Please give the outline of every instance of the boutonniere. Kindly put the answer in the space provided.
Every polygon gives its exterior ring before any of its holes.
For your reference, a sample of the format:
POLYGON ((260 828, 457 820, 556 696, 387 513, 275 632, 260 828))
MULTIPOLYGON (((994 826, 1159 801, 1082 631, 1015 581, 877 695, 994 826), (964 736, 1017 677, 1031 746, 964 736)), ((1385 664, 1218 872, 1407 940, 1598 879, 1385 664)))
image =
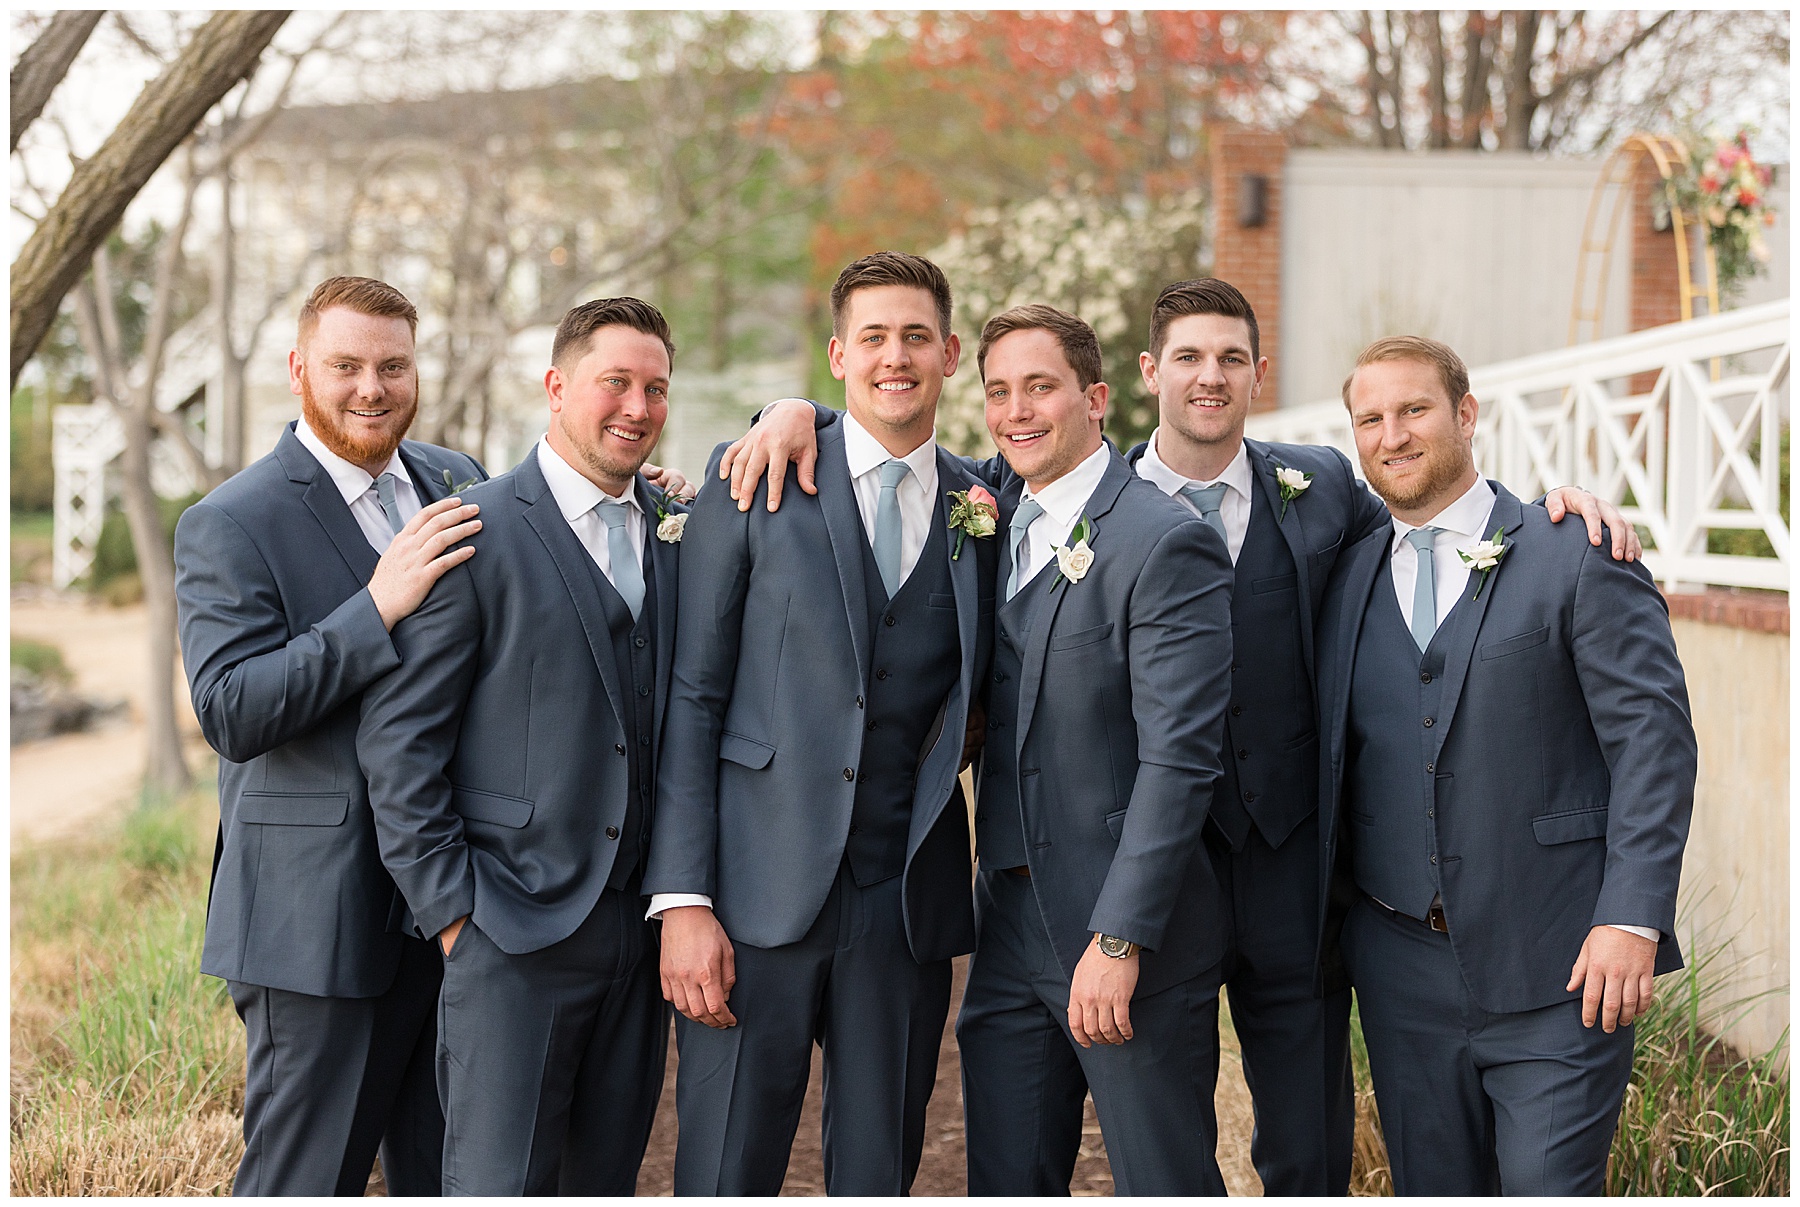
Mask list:
POLYGON ((1083 514, 1069 534, 1067 545, 1052 547, 1057 559, 1058 571, 1050 586, 1051 592, 1065 580, 1071 584, 1080 582, 1093 564, 1094 556, 1089 544, 1092 533, 1091 521, 1083 514))
POLYGON ((982 486, 976 484, 967 491, 947 493, 952 503, 948 516, 948 527, 957 533, 956 545, 952 553, 952 561, 958 560, 965 537, 987 538, 993 536, 997 528, 998 514, 997 502, 992 494, 982 486))
POLYGON ((669 511, 666 495, 660 495, 656 502, 657 525, 655 531, 657 538, 667 543, 678 543, 682 540, 688 513, 669 511))
POLYGON ((1501 539, 1503 530, 1499 526, 1487 541, 1478 542, 1467 551, 1458 550, 1459 557, 1472 572, 1479 571, 1481 575, 1472 599, 1478 599, 1489 575, 1494 571, 1509 548, 1501 539))
POLYGON ((442 476, 450 495, 459 495, 464 491, 477 484, 479 480, 472 478, 460 484, 455 483, 452 474, 448 469, 443 469, 442 476))
POLYGON ((1276 463, 1275 476, 1282 505, 1279 520, 1285 520, 1285 514, 1289 504, 1298 498, 1309 489, 1313 475, 1276 463))

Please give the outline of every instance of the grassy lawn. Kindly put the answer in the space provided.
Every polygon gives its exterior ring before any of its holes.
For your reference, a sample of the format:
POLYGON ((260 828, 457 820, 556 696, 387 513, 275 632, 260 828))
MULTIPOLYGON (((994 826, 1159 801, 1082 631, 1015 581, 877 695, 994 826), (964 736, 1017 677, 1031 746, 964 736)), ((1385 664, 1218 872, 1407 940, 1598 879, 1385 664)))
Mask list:
POLYGON ((51 512, 23 512, 13 511, 10 524, 11 582, 16 584, 28 582, 49 585, 51 572, 53 527, 53 517, 51 512))

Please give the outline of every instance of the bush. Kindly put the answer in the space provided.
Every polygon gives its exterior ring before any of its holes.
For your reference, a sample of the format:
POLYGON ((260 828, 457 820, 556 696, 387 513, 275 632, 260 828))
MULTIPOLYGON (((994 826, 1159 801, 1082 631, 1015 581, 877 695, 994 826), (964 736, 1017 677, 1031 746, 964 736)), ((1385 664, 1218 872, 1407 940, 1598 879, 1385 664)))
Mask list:
POLYGON ((14 635, 10 642, 10 665, 25 671, 42 683, 65 685, 73 680, 59 647, 14 635))

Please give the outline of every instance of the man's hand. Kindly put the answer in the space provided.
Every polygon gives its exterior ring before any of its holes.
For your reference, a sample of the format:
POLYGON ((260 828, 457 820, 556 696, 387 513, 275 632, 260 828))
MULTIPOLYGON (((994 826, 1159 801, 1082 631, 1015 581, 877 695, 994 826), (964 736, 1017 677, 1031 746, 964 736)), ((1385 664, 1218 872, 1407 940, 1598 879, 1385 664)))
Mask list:
POLYGON ((1582 1014, 1584 1027, 1592 1027, 1598 1014, 1604 1032, 1613 1033, 1619 1025, 1629 1025, 1648 1010, 1654 998, 1654 970, 1657 942, 1608 925, 1593 926, 1580 951, 1565 990, 1572 991, 1585 984, 1582 1014))
POLYGON ((736 981, 733 947, 710 908, 698 905, 669 908, 662 913, 660 975, 663 996, 687 1018, 717 1029, 733 1026, 737 1021, 727 1005, 729 994, 736 981))
POLYGON ((1586 525, 1591 545, 1598 546, 1602 543, 1602 524, 1610 529, 1612 537, 1611 555, 1615 560, 1636 561, 1642 554, 1641 542, 1634 528, 1628 523, 1616 506, 1582 489, 1573 487, 1558 487, 1545 495, 1545 507, 1550 520, 1558 523, 1571 511, 1581 516, 1586 525))
POLYGON ((965 731, 965 740, 958 771, 966 770, 972 763, 975 756, 984 746, 987 717, 979 703, 970 705, 965 731))
POLYGON ((443 956, 448 957, 456 943, 461 930, 467 921, 469 916, 465 915, 447 926, 439 932, 438 939, 443 956))
POLYGON ((680 472, 670 467, 663 467, 647 462, 640 467, 640 471, 647 481, 661 490, 668 496, 681 502, 691 502, 694 492, 690 491, 690 484, 680 472))
POLYGON ((730 493, 741 513, 749 509, 759 480, 767 471, 768 485, 767 510, 778 511, 787 462, 798 463, 798 483, 804 492, 816 495, 815 474, 817 447, 813 406, 804 400, 789 398, 769 404, 748 433, 728 447, 719 466, 720 479, 732 482, 730 493))
POLYGON ((1068 1020, 1074 1039, 1085 1049, 1095 1043, 1121 1045, 1133 1037, 1129 1016, 1129 1004, 1139 977, 1140 955, 1137 951, 1122 959, 1108 957, 1091 944, 1077 965, 1071 982, 1068 1020))
POLYGON ((462 505, 457 497, 449 497, 421 509, 394 537, 392 542, 381 556, 367 588, 388 631, 421 605, 439 578, 448 570, 473 556, 476 550, 469 546, 443 552, 481 529, 481 522, 473 517, 480 511, 477 504, 462 505))

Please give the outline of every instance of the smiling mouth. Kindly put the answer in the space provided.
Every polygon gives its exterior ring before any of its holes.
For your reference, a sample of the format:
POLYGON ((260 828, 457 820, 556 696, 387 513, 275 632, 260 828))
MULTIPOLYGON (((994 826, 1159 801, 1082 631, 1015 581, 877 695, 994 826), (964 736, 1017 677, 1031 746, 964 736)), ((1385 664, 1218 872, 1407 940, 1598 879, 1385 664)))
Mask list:
POLYGON ((1229 405, 1229 400, 1225 399, 1205 398, 1194 398, 1188 400, 1191 405, 1195 405, 1207 409, 1223 409, 1229 405))
POLYGON ((620 439, 635 443, 641 440, 644 434, 640 432, 633 432, 609 425, 604 428, 605 432, 620 439))
POLYGON ((390 413, 389 409, 369 409, 347 408, 348 413, 366 419, 378 418, 390 413))
POLYGON ((1016 446, 1025 444, 1047 435, 1048 431, 1027 431, 1029 432, 1010 433, 1005 435, 1004 439, 1016 446))
POLYGON ((881 392, 894 393, 905 392, 917 388, 917 382, 911 381, 885 381, 876 383, 876 389, 881 392))
POLYGON ((1383 465, 1390 469, 1407 465, 1423 457, 1423 452, 1416 452, 1399 457, 1384 460, 1383 465))

